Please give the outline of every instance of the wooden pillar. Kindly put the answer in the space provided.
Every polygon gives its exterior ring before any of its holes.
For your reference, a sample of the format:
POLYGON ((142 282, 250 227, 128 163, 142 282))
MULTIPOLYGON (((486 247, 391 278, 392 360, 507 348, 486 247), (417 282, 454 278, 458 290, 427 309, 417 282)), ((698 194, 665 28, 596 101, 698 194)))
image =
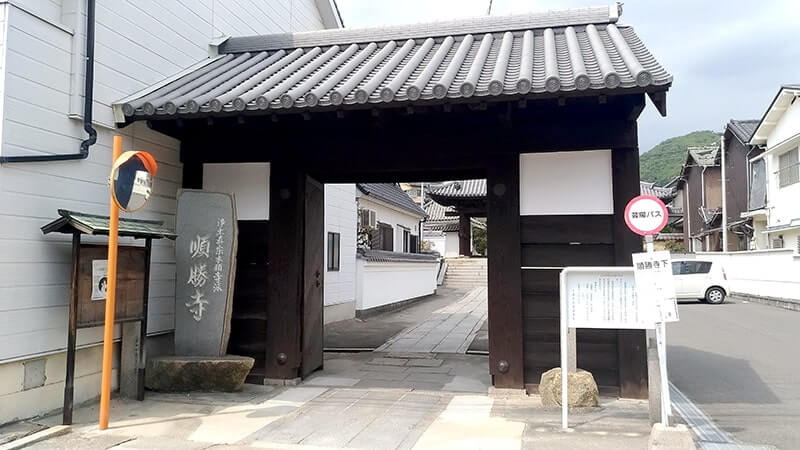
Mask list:
POLYGON ((458 234, 459 238, 459 256, 472 256, 471 247, 471 222, 469 216, 463 213, 459 214, 459 230, 458 234))
MULTIPOLYGON (((629 200, 638 195, 640 190, 639 181, 639 159, 638 148, 634 147, 612 149, 612 163, 614 206, 614 256, 615 264, 619 266, 630 266, 632 262, 631 253, 643 251, 642 238, 629 230, 625 223, 624 216, 624 210, 629 200)), ((618 351, 620 396, 628 398, 647 398, 648 392, 647 357, 645 330, 619 330, 617 339, 618 351)))
POLYGON ((304 221, 305 191, 305 176, 299 167, 293 164, 272 161, 270 180, 269 254, 267 315, 266 326, 266 354, 265 377, 269 379, 293 379, 298 377, 302 359, 301 350, 301 331, 303 287, 304 221))
POLYGON ((521 288, 521 252, 519 198, 519 156, 515 154, 495 156, 487 170, 487 192, 488 252, 490 256, 488 260, 488 311, 490 372, 494 386, 500 388, 524 388, 523 318, 521 288))

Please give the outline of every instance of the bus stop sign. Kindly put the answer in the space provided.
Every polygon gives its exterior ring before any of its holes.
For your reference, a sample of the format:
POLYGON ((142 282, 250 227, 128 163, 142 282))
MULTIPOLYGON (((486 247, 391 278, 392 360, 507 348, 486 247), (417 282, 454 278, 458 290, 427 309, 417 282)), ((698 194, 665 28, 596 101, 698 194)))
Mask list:
POLYGON ((643 236, 653 235, 659 232, 666 226, 668 219, 668 214, 666 206, 661 200, 654 196, 645 195, 641 195, 632 199, 627 205, 625 209, 625 220, 628 227, 634 232, 643 236))

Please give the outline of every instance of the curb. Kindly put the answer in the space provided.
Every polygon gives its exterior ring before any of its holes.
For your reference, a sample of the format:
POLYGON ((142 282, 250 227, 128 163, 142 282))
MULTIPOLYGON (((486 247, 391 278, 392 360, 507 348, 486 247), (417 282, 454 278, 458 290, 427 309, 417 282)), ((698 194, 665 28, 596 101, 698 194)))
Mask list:
POLYGON ((652 428, 648 444, 648 449, 653 450, 693 450, 697 448, 692 437, 692 434, 686 425, 680 424, 675 426, 667 427, 660 423, 655 423, 652 428))
POLYGON ((48 439, 66 434, 71 431, 71 427, 67 425, 57 425, 26 436, 8 443, 0 445, 0 450, 13 450, 20 449, 25 447, 48 439))
POLYGON ((733 292, 731 294, 731 298, 736 300, 752 302, 785 309, 793 311, 800 312, 800 301, 773 297, 756 296, 752 295, 733 292))

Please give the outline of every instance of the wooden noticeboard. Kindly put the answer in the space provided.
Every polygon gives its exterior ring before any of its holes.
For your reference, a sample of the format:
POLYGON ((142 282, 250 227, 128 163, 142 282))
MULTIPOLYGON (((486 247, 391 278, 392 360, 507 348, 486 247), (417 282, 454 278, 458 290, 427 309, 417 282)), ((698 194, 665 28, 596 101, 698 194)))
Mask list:
MULTIPOLYGON (((143 320, 146 313, 144 302, 145 278, 148 273, 147 266, 147 247, 120 246, 118 252, 117 283, 115 315, 115 322, 122 322, 143 320)), ((77 328, 98 326, 103 324, 105 315, 105 299, 99 300, 92 300, 92 292, 94 283, 92 273, 94 260, 107 260, 108 247, 104 245, 81 244, 78 268, 78 285, 77 328)))

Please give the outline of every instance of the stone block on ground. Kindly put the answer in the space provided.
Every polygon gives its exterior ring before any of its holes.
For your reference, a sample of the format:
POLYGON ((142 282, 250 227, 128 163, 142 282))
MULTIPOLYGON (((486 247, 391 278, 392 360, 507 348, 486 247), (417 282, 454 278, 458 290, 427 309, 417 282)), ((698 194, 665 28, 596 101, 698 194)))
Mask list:
MULTIPOLYGON (((571 407, 593 407, 598 406, 598 399, 599 393, 597 385, 591 373, 580 368, 578 371, 568 374, 568 405, 571 407)), ((539 392, 543 406, 561 406, 562 387, 561 372, 561 368, 554 368, 542 374, 539 386, 539 392)))
POLYGON ((169 392, 208 391, 229 392, 241 390, 247 375, 252 368, 255 360, 249 357, 230 355, 218 357, 182 356, 163 356, 149 359, 146 374, 146 387, 151 390, 169 392))
POLYGON ((685 425, 681 424, 671 427, 667 427, 660 423, 655 423, 652 428, 648 444, 648 449, 655 450, 693 450, 697 448, 692 436, 691 432, 685 425))

